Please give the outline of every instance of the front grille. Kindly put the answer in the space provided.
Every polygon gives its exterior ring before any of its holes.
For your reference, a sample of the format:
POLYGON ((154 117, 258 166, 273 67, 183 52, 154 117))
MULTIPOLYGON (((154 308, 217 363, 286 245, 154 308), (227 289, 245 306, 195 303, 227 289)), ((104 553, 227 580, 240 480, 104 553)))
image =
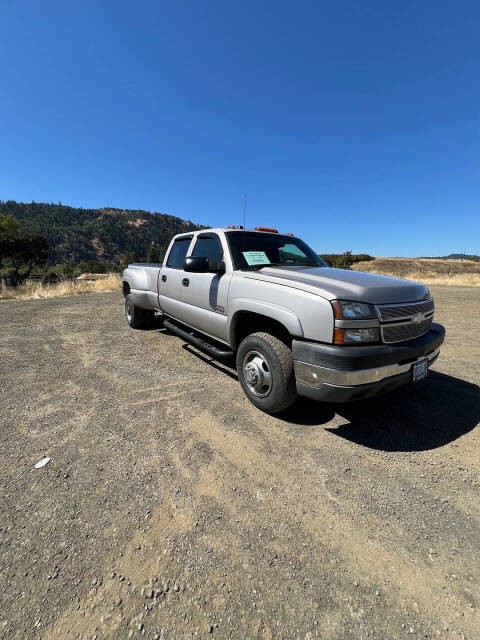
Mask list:
POLYGON ((383 342, 390 343, 399 342, 412 339, 420 336, 427 332, 430 328, 433 320, 433 316, 430 317, 417 324, 412 322, 407 322, 396 324, 389 324, 381 325, 383 342))
POLYGON ((434 303, 432 298, 428 299, 428 300, 420 302, 390 305, 381 305, 377 306, 378 313, 381 321, 385 322, 386 321, 400 320, 412 317, 415 313, 421 313, 428 314, 434 310, 434 303))

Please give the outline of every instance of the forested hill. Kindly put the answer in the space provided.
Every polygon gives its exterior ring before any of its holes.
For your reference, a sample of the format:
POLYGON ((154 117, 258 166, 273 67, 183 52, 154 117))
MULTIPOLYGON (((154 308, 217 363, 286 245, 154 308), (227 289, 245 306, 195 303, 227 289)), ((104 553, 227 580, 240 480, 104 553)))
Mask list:
POLYGON ((183 232, 203 228, 192 223, 170 215, 139 210, 124 210, 113 208, 91 209, 75 208, 58 204, 36 203, 21 203, 13 201, 0 201, 0 214, 10 214, 19 221, 22 230, 41 234, 47 238, 49 247, 49 264, 55 264, 70 261, 79 262, 95 260, 119 263, 123 255, 131 254, 138 258, 146 256, 151 247, 162 257, 168 243, 173 235, 183 232))

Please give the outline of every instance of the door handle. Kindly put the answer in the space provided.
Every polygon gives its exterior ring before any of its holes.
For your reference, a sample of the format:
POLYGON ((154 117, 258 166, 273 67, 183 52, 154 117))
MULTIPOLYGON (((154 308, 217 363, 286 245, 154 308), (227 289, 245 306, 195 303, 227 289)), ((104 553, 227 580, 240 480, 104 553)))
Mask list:
POLYGON ((165 281, 166 283, 167 277, 166 275, 162 275, 161 278, 161 279, 164 283, 165 281))
POLYGON ((188 278, 184 278, 182 281, 182 285, 186 287, 190 286, 189 285, 189 280, 188 278))

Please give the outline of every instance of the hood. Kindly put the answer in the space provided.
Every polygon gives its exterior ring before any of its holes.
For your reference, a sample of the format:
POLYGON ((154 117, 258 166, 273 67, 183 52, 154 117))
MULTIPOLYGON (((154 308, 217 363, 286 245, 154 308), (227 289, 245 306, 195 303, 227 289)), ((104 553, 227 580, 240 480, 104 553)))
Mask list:
POLYGON ((330 300, 340 299, 364 302, 375 304, 383 304, 415 301, 424 299, 428 294, 429 290, 426 286, 420 283, 392 277, 364 272, 324 267, 299 267, 286 265, 282 267, 265 267, 257 271, 244 272, 245 276, 277 283, 315 293, 330 300))

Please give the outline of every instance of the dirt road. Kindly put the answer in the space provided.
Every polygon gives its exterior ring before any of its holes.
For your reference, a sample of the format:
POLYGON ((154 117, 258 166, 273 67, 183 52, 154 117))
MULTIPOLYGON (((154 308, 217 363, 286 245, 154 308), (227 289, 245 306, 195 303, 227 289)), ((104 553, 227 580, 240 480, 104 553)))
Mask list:
POLYGON ((126 638, 345 639, 480 638, 480 432, 476 428, 480 417, 479 288, 432 288, 437 301, 437 320, 445 324, 449 335, 441 356, 427 380, 376 400, 349 406, 320 405, 301 400, 282 418, 261 414, 245 398, 233 370, 206 357, 162 330, 134 331, 124 321, 121 294, 93 294, 72 298, 0 303, 1 463, 0 482, 0 639, 126 638), (45 455, 52 461, 41 470, 32 466, 45 455))

